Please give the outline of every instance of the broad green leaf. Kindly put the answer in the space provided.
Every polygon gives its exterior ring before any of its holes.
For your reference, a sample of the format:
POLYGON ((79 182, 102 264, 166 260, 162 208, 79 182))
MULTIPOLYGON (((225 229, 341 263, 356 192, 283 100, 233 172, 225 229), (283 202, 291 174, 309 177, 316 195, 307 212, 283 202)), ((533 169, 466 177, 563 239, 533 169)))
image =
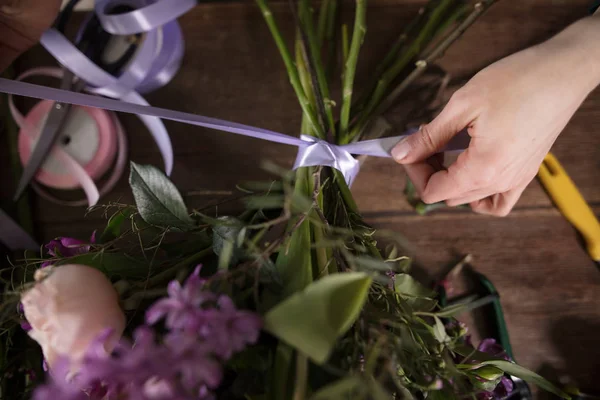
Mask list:
POLYGON ((239 245, 240 233, 245 230, 241 222, 233 217, 222 217, 218 219, 220 224, 213 226, 213 250, 219 257, 219 269, 227 269, 229 265, 235 265, 239 260, 242 254, 242 251, 239 245))
POLYGON ((132 162, 129 181, 138 210, 143 220, 152 225, 163 227, 172 227, 185 231, 194 227, 194 223, 188 214, 187 209, 180 194, 172 182, 159 170, 153 166, 145 165, 139 165, 132 162))
POLYGON ((434 299, 436 295, 433 291, 426 288, 412 277, 408 274, 403 273, 401 274, 396 274, 394 280, 395 291, 401 295, 413 308, 416 311, 431 311, 437 302, 434 299))
POLYGON ((445 344, 450 342, 450 338, 447 333, 445 329, 444 325, 440 319, 436 316, 434 316, 435 321, 435 325, 433 328, 434 335, 435 337, 440 343, 445 344))
POLYGON ((431 290, 426 288, 412 277, 412 276, 408 274, 403 273, 395 275, 395 290, 402 295, 409 297, 428 298, 433 298, 436 294, 431 290))
POLYGON ((377 381, 373 379, 371 379, 369 383, 370 393, 371 398, 374 400, 389 400, 393 398, 391 394, 387 392, 383 386, 377 381))
POLYGON ((279 342, 276 349, 274 363, 272 370, 271 388, 268 392, 269 399, 272 400, 288 399, 292 397, 293 389, 293 375, 294 353, 293 349, 285 343, 279 342))
POLYGON ((99 243, 106 243, 120 236, 123 222, 127 220, 132 213, 130 209, 119 210, 119 211, 111 216, 108 222, 106 227, 100 237, 99 243))
POLYGON ((358 390, 364 390, 364 382, 359 377, 351 376, 336 381, 318 390, 309 400, 344 400, 348 398, 348 396, 358 390))
POLYGON ((462 364, 457 366, 462 369, 469 369, 478 368, 484 366, 493 366, 502 370, 508 374, 519 378, 536 385, 545 390, 565 399, 570 399, 570 396, 558 388, 541 376, 515 363, 503 360, 492 360, 488 361, 485 361, 475 365, 468 365, 462 364))
MULTIPOLYGON (((311 245, 312 245, 310 223, 307 218, 292 234, 289 240, 282 245, 277 257, 276 266, 282 278, 284 284, 282 295, 284 298, 298 291, 302 290, 313 281, 311 245)), ((297 171, 297 181, 295 187, 295 192, 305 193, 309 191, 308 172, 307 168, 302 168, 297 171)), ((296 222, 293 218, 287 229, 290 229, 296 222)))
POLYGON ((475 375, 485 380, 494 381, 499 379, 505 374, 502 370, 496 367, 489 365, 487 365, 476 369, 470 372, 475 375))
POLYGON ((92 253, 82 254, 62 260, 55 265, 76 264, 80 264, 89 266, 97 269, 101 271, 111 279, 117 278, 132 279, 141 279, 148 276, 148 263, 142 260, 136 259, 121 253, 98 252, 92 253))
POLYGON ((345 333, 357 319, 366 300, 372 280, 367 274, 358 272, 350 272, 329 275, 311 284, 304 290, 294 294, 276 306, 265 315, 265 329, 308 356, 317 364, 321 364, 327 360, 337 339, 345 333))
POLYGON ((460 304, 455 304, 442 308, 440 311, 433 313, 437 316, 441 318, 447 318, 455 316, 460 314, 468 310, 467 304, 463 304, 459 303, 460 304))
POLYGON ((280 194, 271 194, 267 195, 263 195, 247 196, 243 200, 247 209, 278 209, 282 208, 285 200, 285 196, 280 194))
POLYGON ((394 265, 383 260, 380 260, 364 256, 352 257, 352 261, 359 267, 366 270, 382 271, 383 272, 389 271, 393 269, 394 265))

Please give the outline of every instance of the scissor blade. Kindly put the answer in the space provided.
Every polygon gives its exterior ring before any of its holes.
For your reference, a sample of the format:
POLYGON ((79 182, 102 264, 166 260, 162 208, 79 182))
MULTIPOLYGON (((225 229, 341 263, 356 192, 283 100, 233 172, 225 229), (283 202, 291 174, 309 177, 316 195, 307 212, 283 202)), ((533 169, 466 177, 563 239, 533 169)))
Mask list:
MULTIPOLYGON (((55 102, 38 137, 38 141, 35 146, 21 177, 14 197, 15 202, 19 198, 46 158, 50 150, 53 146, 67 117, 71 105, 63 103, 55 102)), ((67 90, 71 88, 72 82, 74 75, 71 71, 66 70, 61 83, 60 87, 67 90)))
POLYGON ((39 249, 39 246, 31 236, 26 232, 0 208, 0 242, 4 243, 10 250, 35 250, 39 249))
POLYGON ((55 103, 49 115, 42 131, 39 136, 39 139, 27 164, 20 179, 14 199, 17 200, 21 195, 45 159, 53 145, 59 133, 69 109, 69 105, 62 103, 55 103))

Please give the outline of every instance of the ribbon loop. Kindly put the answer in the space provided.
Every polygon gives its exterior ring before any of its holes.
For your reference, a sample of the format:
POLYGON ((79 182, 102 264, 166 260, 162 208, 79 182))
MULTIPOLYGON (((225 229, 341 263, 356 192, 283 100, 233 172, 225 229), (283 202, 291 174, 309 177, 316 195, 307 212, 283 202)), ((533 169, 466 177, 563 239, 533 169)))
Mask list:
POLYGON ((105 30, 110 33, 117 35, 127 35, 140 33, 150 31, 178 18, 196 6, 197 0, 164 0, 154 1, 144 0, 140 8, 140 0, 133 2, 129 1, 119 1, 117 5, 130 5, 136 9, 130 12, 118 14, 110 14, 109 6, 117 2, 110 0, 96 0, 95 11, 105 30))
POLYGON ((326 166, 334 168, 340 171, 343 175, 348 185, 351 185, 359 170, 359 162, 347 151, 343 147, 306 135, 301 135, 300 138, 306 143, 299 146, 297 157, 295 161, 294 168, 313 166, 326 166))

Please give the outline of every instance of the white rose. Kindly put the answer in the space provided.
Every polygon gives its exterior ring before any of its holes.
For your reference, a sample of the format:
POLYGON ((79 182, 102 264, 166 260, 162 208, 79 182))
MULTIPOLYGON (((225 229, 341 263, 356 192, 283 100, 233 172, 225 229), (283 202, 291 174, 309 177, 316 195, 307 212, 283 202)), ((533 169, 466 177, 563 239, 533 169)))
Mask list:
POLYGON ((91 342, 107 329, 111 329, 111 333, 104 345, 105 351, 110 352, 119 340, 125 327, 125 317, 118 301, 118 295, 111 283, 103 273, 89 266, 72 264, 55 267, 49 267, 38 270, 35 275, 36 284, 30 289, 23 293, 21 297, 25 315, 32 328, 29 332, 30 336, 39 343, 50 369, 60 356, 67 356, 71 361, 76 363, 82 358, 91 342))

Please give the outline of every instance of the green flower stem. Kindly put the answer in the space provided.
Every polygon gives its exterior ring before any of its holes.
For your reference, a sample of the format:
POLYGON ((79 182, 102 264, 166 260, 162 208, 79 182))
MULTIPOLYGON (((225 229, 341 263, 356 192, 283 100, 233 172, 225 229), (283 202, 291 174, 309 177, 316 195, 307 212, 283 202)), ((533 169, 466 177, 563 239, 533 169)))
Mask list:
MULTIPOLYGON (((327 13, 327 24, 326 28, 325 37, 327 48, 325 55, 324 67, 326 70, 326 78, 330 81, 333 73, 335 70, 336 51, 336 47, 337 43, 335 39, 336 29, 336 19, 338 6, 337 0, 331 1, 329 9, 327 13)), ((323 43, 320 44, 323 46, 323 43)))
POLYGON ((320 6, 317 27, 318 25, 317 35, 319 48, 322 46, 329 28, 328 25, 329 25, 330 15, 332 8, 332 4, 336 0, 323 0, 320 6))
POLYGON ((359 53, 366 31, 366 0, 356 0, 356 8, 352 39, 347 60, 345 60, 345 65, 343 78, 342 99, 342 105, 340 117, 340 122, 338 136, 338 143, 348 143, 347 137, 352 97, 353 86, 359 53))
POLYGON ((438 6, 433 10, 427 22, 415 40, 403 55, 381 76, 371 97, 365 108, 361 113, 357 123, 350 134, 345 138, 348 140, 342 143, 348 143, 359 135, 373 116, 373 112, 378 106, 386 94, 390 85, 402 71, 419 53, 426 45, 427 41, 437 29, 445 13, 453 4, 454 0, 442 0, 438 6))
MULTIPOLYGON (((295 41, 295 56, 296 64, 301 84, 305 94, 308 100, 311 104, 314 104, 315 100, 314 94, 311 82, 310 75, 306 66, 304 58, 302 54, 302 42, 299 34, 295 41)), ((303 127, 301 131, 304 134, 311 134, 308 123, 309 123, 308 117, 303 113, 302 124, 303 127)))
MULTIPOLYGON (((425 70, 428 66, 442 56, 447 49, 485 12, 496 0, 485 0, 475 4, 471 13, 447 36, 439 43, 424 57, 416 63, 416 67, 407 78, 396 87, 380 104, 372 115, 377 115, 388 109, 396 100, 425 70)), ((455 12, 445 24, 446 27, 464 15, 465 10, 461 8, 455 12)), ((443 32, 444 25, 439 30, 443 32)))
POLYGON ((342 24, 342 57, 344 64, 348 58, 349 52, 348 28, 346 24, 342 24))
POLYGON ((324 128, 325 132, 334 130, 334 122, 329 89, 321 58, 319 41, 313 25, 312 16, 308 0, 301 0, 299 7, 299 18, 302 25, 301 28, 307 40, 306 47, 307 66, 312 76, 314 72, 313 80, 315 78, 318 87, 312 88, 315 93, 315 98, 318 102, 319 109, 325 114, 323 117, 326 121, 324 128))
POLYGON ((349 188, 341 172, 336 169, 332 168, 334 175, 334 180, 338 187, 340 191, 341 196, 349 210, 354 213, 359 214, 358 206, 357 206, 355 201, 349 188))
POLYGON ((302 353, 300 351, 296 351, 296 357, 295 380, 293 400, 304 400, 306 396, 308 381, 308 360, 306 356, 302 353))
POLYGON ((265 0, 255 0, 260 9, 278 48, 279 51, 289 76, 290 82, 295 91, 297 98, 304 113, 307 117, 312 129, 320 139, 325 139, 325 134, 319 124, 313 107, 306 96, 302 86, 297 68, 294 65, 292 58, 274 19, 272 13, 265 0))
POLYGON ((419 9, 417 16, 406 26, 403 32, 392 46, 382 61, 377 65, 375 73, 371 76, 375 78, 366 85, 367 90, 363 94, 363 98, 352 107, 352 115, 356 115, 357 112, 362 110, 368 100, 368 95, 372 93, 378 82, 379 77, 391 66, 394 61, 401 53, 401 51, 423 21, 428 14, 427 9, 433 4, 429 2, 426 6, 419 9))

